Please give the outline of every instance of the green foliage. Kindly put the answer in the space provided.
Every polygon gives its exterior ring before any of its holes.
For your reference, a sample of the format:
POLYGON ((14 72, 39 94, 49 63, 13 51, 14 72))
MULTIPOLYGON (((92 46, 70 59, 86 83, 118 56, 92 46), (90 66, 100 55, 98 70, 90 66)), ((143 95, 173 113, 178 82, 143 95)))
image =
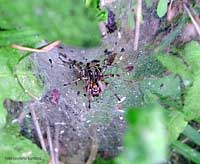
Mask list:
POLYGON ((169 142, 171 143, 175 141, 179 136, 182 131, 183 131, 187 124, 187 121, 185 119, 185 115, 181 112, 174 110, 170 110, 172 111, 165 112, 167 113, 166 115, 168 133, 169 135, 169 142))
POLYGON ((189 138, 198 145, 200 145, 200 135, 198 131, 191 126, 189 125, 187 125, 184 130, 183 133, 183 134, 189 138))
MULTIPOLYGON (((186 143, 182 143, 182 142, 178 140, 177 142, 177 140, 172 143, 172 147, 178 152, 190 160, 196 163, 200 163, 200 153, 187 145, 186 143)), ((190 142, 193 142, 193 146, 194 144, 194 143, 199 146, 200 146, 200 135, 198 131, 191 126, 189 125, 187 125, 184 130, 183 133, 186 137, 189 137, 186 139, 190 139, 190 142)))
POLYGON ((142 164, 146 163, 151 164, 164 162, 166 158, 167 148, 167 138, 166 131, 164 125, 164 120, 161 106, 157 105, 153 105, 143 109, 133 108, 129 109, 129 110, 127 114, 128 122, 128 127, 127 132, 124 139, 125 149, 123 153, 117 158, 116 159, 116 163, 123 164, 132 164, 133 162, 138 164, 142 164))
POLYGON ((18 44, 23 45, 32 46, 41 41, 43 39, 41 38, 37 36, 36 37, 36 32, 32 30, 28 29, 8 29, 10 30, 1 31, 0 29, 0 45, 3 46, 10 46, 12 44, 18 44))
POLYGON ((145 79, 140 83, 140 87, 144 94, 147 91, 145 90, 150 90, 152 94, 153 93, 157 95, 161 95, 159 96, 165 97, 180 98, 180 81, 178 77, 173 75, 169 75, 161 78, 151 78, 145 79))
POLYGON ((157 57, 168 70, 172 71, 177 74, 181 75, 183 78, 187 79, 191 79, 191 72, 187 65, 184 64, 183 61, 184 63, 183 59, 182 59, 179 57, 174 56, 170 55, 158 55, 157 57))
POLYGON ((200 46, 198 42, 193 41, 189 43, 185 45, 185 46, 182 53, 183 55, 184 60, 185 58, 186 63, 188 63, 191 68, 193 73, 194 73, 194 79, 195 77, 195 76, 200 74, 200 64, 199 66, 200 58, 200 46))
POLYGON ((97 20, 100 21, 107 21, 108 15, 108 13, 106 9, 101 9, 100 6, 100 0, 85 0, 85 5, 90 8, 91 8, 96 12, 93 14, 96 14, 97 20))
POLYGON ((0 129, 1 129, 5 126, 6 122, 6 118, 7 112, 5 108, 4 107, 2 101, 3 103, 3 98, 1 95, 0 99, 0 103, 1 101, 0 106, 0 129))
POLYGON ((42 151, 42 150, 27 139, 19 135, 19 127, 20 126, 8 124, 2 131, 1 129, 0 138, 0 163, 5 164, 11 164, 9 163, 16 164, 22 164, 20 163, 32 164, 39 163, 48 164, 49 162, 48 154, 47 153, 42 151))
POLYGON ((20 53, 16 50, 11 48, 6 47, 4 48, 0 48, 0 67, 1 65, 0 74, 0 88, 1 92, 0 97, 0 102, 1 106, 0 111, 0 116, 2 117, 0 127, 2 128, 5 124, 6 113, 4 108, 3 107, 3 102, 6 98, 10 98, 14 100, 23 101, 24 101, 30 100, 30 97, 26 94, 24 90, 19 84, 16 77, 19 76, 19 81, 21 81, 27 90, 31 88, 30 92, 36 95, 36 96, 40 95, 42 91, 40 82, 35 76, 32 71, 32 70, 25 69, 21 70, 24 65, 23 61, 22 63, 21 61, 20 66, 18 63, 21 58, 21 57, 20 53), (30 86, 27 89, 26 86, 30 86))
POLYGON ((176 55, 166 54, 158 55, 158 58, 167 69, 181 76, 185 90, 181 92, 183 104, 182 108, 175 108, 169 105, 170 110, 166 111, 167 115, 167 122, 169 134, 169 140, 175 150, 193 162, 200 163, 200 154, 192 148, 178 140, 178 136, 182 133, 198 145, 200 144, 200 139, 199 141, 200 136, 198 132, 193 128, 191 126, 187 125, 190 120, 198 120, 200 117, 200 104, 199 100, 200 80, 200 65, 199 67, 200 59, 200 47, 198 43, 193 41, 187 44, 181 49, 176 51, 176 55))
POLYGON ((196 42, 191 42, 186 45, 183 50, 179 50, 178 52, 179 52, 181 56, 173 56, 168 54, 160 55, 159 54, 158 58, 163 64, 165 66, 171 71, 175 73, 180 75, 185 80, 189 80, 192 84, 185 92, 184 97, 185 101, 184 102, 183 112, 186 116, 187 121, 198 118, 200 115, 200 105, 199 98, 200 80, 200 68, 199 64, 200 60, 200 47, 198 43, 196 42))
POLYGON ((166 115, 166 121, 167 119, 166 125, 168 130, 169 138, 169 142, 171 143, 175 140, 176 140, 187 124, 187 121, 185 121, 185 115, 181 112, 174 110, 174 106, 179 108, 182 107, 178 104, 177 104, 180 99, 181 95, 180 84, 180 80, 177 76, 171 75, 160 78, 150 78, 143 80, 140 84, 141 91, 144 93, 145 97, 145 103, 148 104, 148 103, 156 101, 155 97, 152 97, 152 93, 156 95, 161 99, 164 99, 160 102, 165 105, 169 105, 171 108, 171 110, 165 111, 166 115), (168 99, 168 102, 165 101, 168 99))
POLYGON ((153 3, 153 0, 145 0, 145 2, 147 6, 148 7, 152 7, 153 3))
POLYGON ((200 82, 200 74, 194 78, 196 79, 194 80, 192 85, 188 90, 186 93, 185 98, 185 104, 183 108, 183 112, 185 113, 187 120, 190 120, 198 118, 200 115, 200 103, 199 98, 200 82))
POLYGON ((157 8, 157 14, 160 18, 164 16, 166 14, 169 0, 159 0, 157 8))
MULTIPOLYGON (((5 0, 0 0, 1 5, 0 8, 1 17, 0 21, 2 29, 16 29, 22 31, 27 28, 33 31, 44 39, 48 39, 48 41, 62 40, 65 43, 69 45, 86 46, 94 46, 100 43, 100 33, 98 27, 98 23, 96 17, 96 11, 92 8, 85 8, 84 2, 79 0, 73 1, 66 0, 62 1, 48 0, 37 0, 29 1, 19 0, 13 1, 9 0, 5 2, 5 0)), ((24 35, 27 36, 26 32, 24 35)))
POLYGON ((138 63, 137 62, 137 66, 135 72, 136 72, 135 74, 135 78, 138 79, 146 77, 146 78, 148 77, 155 76, 159 76, 163 73, 165 69, 160 61, 158 60, 153 56, 148 56, 148 57, 140 59, 138 63))
POLYGON ((99 157, 97 157, 93 164, 115 164, 115 161, 113 160, 105 160, 99 157))
POLYGON ((172 145, 174 149, 178 152, 183 155, 190 160, 196 163, 197 164, 199 164, 200 162, 200 153, 191 148, 185 144, 183 144, 183 143, 179 141, 174 141, 172 145))
POLYGON ((39 161, 42 163, 48 163, 47 154, 43 152, 35 145, 28 140, 22 137, 18 134, 20 130, 17 130, 10 125, 5 126, 6 122, 6 118, 7 112, 3 106, 3 102, 6 98, 10 98, 14 100, 21 101, 26 101, 32 99, 26 94, 24 89, 29 90, 33 95, 39 96, 42 91, 40 83, 29 67, 30 63, 29 64, 25 63, 23 59, 21 54, 16 50, 9 47, 5 47, 0 49, 0 67, 1 65, 0 74, 0 91, 1 89, 0 98, 0 148, 1 146, 0 153, 0 163, 9 164, 10 162, 14 164, 19 164, 25 161, 26 159, 26 163, 29 164, 35 163, 34 157, 39 157, 39 161), (19 85, 19 81, 25 87, 23 88, 19 85), (17 158, 15 159, 6 159, 10 157, 11 158, 17 158), (24 159, 16 159, 24 157, 24 159), (31 158, 34 160, 27 160, 31 158), (24 68, 25 66, 26 64, 26 68, 24 68), (18 81, 17 79, 18 76, 18 81))

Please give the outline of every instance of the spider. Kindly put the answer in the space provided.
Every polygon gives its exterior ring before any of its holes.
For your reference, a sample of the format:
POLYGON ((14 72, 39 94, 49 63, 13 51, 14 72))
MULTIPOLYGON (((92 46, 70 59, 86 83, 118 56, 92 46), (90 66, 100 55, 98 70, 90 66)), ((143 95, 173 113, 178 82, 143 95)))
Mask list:
MULTIPOLYGON (((112 77, 116 75, 112 74, 104 74, 105 70, 106 70, 107 66, 112 64, 115 58, 116 54, 117 53, 110 53, 108 56, 108 57, 104 62, 103 66, 100 66, 100 61, 98 60, 92 60, 91 62, 84 64, 82 62, 78 62, 74 60, 69 59, 68 61, 63 60, 63 58, 61 57, 59 57, 60 59, 63 63, 67 63, 74 71, 77 77, 77 79, 69 83, 63 85, 66 86, 75 83, 82 80, 83 81, 84 81, 85 86, 85 90, 87 94, 89 105, 88 103, 88 108, 91 108, 91 103, 94 97, 98 97, 101 96, 105 89, 108 83, 105 82, 105 78, 112 76, 112 77)), ((116 98, 120 101, 120 98, 115 94, 114 94, 116 98)))

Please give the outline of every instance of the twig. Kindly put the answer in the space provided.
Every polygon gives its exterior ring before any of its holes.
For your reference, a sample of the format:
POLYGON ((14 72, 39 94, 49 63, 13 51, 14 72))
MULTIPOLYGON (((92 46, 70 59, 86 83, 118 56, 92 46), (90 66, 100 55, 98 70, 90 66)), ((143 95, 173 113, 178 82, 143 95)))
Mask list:
POLYGON ((31 110, 31 113, 34 124, 36 128, 36 129, 39 139, 41 146, 44 151, 47 151, 45 144, 44 139, 42 135, 41 129, 40 128, 39 123, 37 119, 35 111, 32 105, 30 106, 31 110))
POLYGON ((91 138, 92 138, 92 144, 91 148, 90 155, 86 163, 87 164, 92 164, 96 158, 96 157, 98 150, 98 145, 97 141, 98 143, 97 139, 96 126, 94 125, 92 125, 92 132, 93 134, 91 138))
POLYGON ((37 49, 26 47, 19 45, 13 44, 11 47, 24 51, 37 52, 48 52, 60 44, 61 41, 57 40, 59 41, 56 41, 40 49, 37 49))
POLYGON ((171 10, 172 6, 172 4, 174 0, 170 0, 170 2, 168 10, 171 10))
POLYGON ((188 14, 191 20, 194 25, 195 29, 196 29, 199 36, 200 36, 200 27, 196 20, 195 20, 187 6, 184 4, 184 7, 188 14))
POLYGON ((51 133, 48 119, 46 117, 46 121, 44 122, 46 122, 46 126, 47 138, 50 150, 52 164, 55 164, 55 158, 53 146, 52 141, 51 133))
POLYGON ((136 26, 135 33, 134 48, 135 52, 138 48, 138 45, 140 33, 140 26, 142 15, 142 0, 137 0, 137 6, 136 21, 136 26))
POLYGON ((59 164, 59 135, 60 125, 58 124, 59 125, 55 125, 55 132, 54 141, 54 145, 55 159, 55 164, 59 164))

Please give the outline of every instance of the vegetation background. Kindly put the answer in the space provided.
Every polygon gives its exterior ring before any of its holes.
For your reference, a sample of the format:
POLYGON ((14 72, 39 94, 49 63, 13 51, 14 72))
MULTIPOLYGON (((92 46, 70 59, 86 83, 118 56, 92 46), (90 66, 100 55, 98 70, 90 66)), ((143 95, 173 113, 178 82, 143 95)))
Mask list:
MULTIPOLYGON (((151 77, 143 79, 141 70, 147 67, 148 61, 143 61, 144 67, 138 67, 133 79, 137 79, 140 84, 144 94, 144 106, 140 107, 131 105, 125 114, 128 122, 127 129, 124 138, 124 148, 121 154, 117 157, 111 160, 105 160, 98 157, 94 163, 99 164, 106 163, 133 164, 131 163, 144 164, 167 163, 169 160, 172 163, 200 163, 200 155, 199 151, 200 139, 199 129, 200 119, 200 98, 199 94, 200 88, 200 48, 199 44, 200 28, 199 21, 200 3, 198 0, 184 1, 152 0, 146 0, 142 3, 149 7, 156 3, 157 16, 164 22, 161 31, 165 31, 170 26, 174 26, 171 31, 159 36, 158 44, 147 45, 153 49, 152 59, 156 67, 162 64, 162 68, 165 75, 155 79, 151 77), (190 40, 185 39, 179 40, 176 38, 185 30, 189 30, 190 34, 190 40), (170 72, 169 76, 166 72, 170 72)), ((100 45, 101 39, 98 23, 102 21, 106 22, 108 15, 106 8, 100 8, 100 1, 96 0, 87 0, 83 1, 79 0, 64 0, 59 2, 54 0, 34 0, 30 1, 18 0, 13 1, 9 0, 0 0, 0 20, 0 163, 5 164, 9 163, 16 164, 22 163, 25 158, 40 157, 40 163, 47 164, 52 158, 52 154, 50 155, 28 139, 24 137, 20 134, 20 128, 19 124, 13 123, 13 119, 8 113, 4 106, 4 102, 7 98, 17 101, 30 101, 33 97, 26 91, 29 90, 34 95, 41 97, 45 92, 41 83, 29 67, 31 61, 22 63, 22 61, 32 54, 25 53, 11 47, 12 44, 17 44, 29 47, 36 47, 45 40, 52 42, 59 39, 65 44, 68 45, 88 48, 100 45), (15 157, 21 157, 20 160, 9 159, 15 157)), ((134 18, 129 21, 131 27, 135 30, 137 22, 134 18)), ((137 5, 140 1, 133 0, 133 8, 137 11, 137 5)), ((26 163, 35 164, 35 160, 26 160, 26 163)), ((188 37, 183 32, 181 37, 188 37)), ((150 71, 153 70, 151 66, 150 71)))

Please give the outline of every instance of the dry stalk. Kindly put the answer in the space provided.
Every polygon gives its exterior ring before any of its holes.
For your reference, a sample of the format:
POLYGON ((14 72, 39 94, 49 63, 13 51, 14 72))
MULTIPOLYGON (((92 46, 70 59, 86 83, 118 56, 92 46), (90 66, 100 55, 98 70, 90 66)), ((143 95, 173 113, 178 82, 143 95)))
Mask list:
POLYGON ((60 44, 61 41, 57 40, 59 41, 54 41, 54 42, 40 49, 37 49, 26 47, 19 45, 14 44, 13 43, 12 48, 15 48, 23 51, 36 52, 48 52, 60 44))
POLYGON ((91 136, 92 140, 92 144, 91 148, 90 155, 86 163, 87 164, 92 164, 96 158, 97 153, 98 151, 98 149, 99 145, 98 147, 97 132, 96 125, 92 125, 91 129, 92 127, 92 138, 91 136))
POLYGON ((54 153, 55 157, 55 164, 59 164, 59 135, 60 125, 55 125, 55 129, 54 142, 54 149, 55 155, 54 153))
POLYGON ((47 138, 50 150, 51 160, 52 164, 56 164, 55 161, 54 149, 53 146, 51 133, 48 119, 46 118, 45 124, 46 122, 46 128, 47 138))
POLYGON ((35 111, 33 106, 31 104, 30 109, 31 107, 31 113, 34 124, 36 128, 36 129, 39 139, 41 146, 44 151, 47 151, 45 144, 44 139, 42 135, 42 134, 39 124, 35 111))
POLYGON ((135 34, 134 47, 134 51, 138 50, 138 45, 140 33, 140 27, 142 16, 142 0, 137 0, 137 6, 136 21, 136 25, 135 34))
POLYGON ((186 5, 184 3, 184 7, 190 18, 199 36, 200 36, 200 26, 192 15, 190 11, 186 5))

